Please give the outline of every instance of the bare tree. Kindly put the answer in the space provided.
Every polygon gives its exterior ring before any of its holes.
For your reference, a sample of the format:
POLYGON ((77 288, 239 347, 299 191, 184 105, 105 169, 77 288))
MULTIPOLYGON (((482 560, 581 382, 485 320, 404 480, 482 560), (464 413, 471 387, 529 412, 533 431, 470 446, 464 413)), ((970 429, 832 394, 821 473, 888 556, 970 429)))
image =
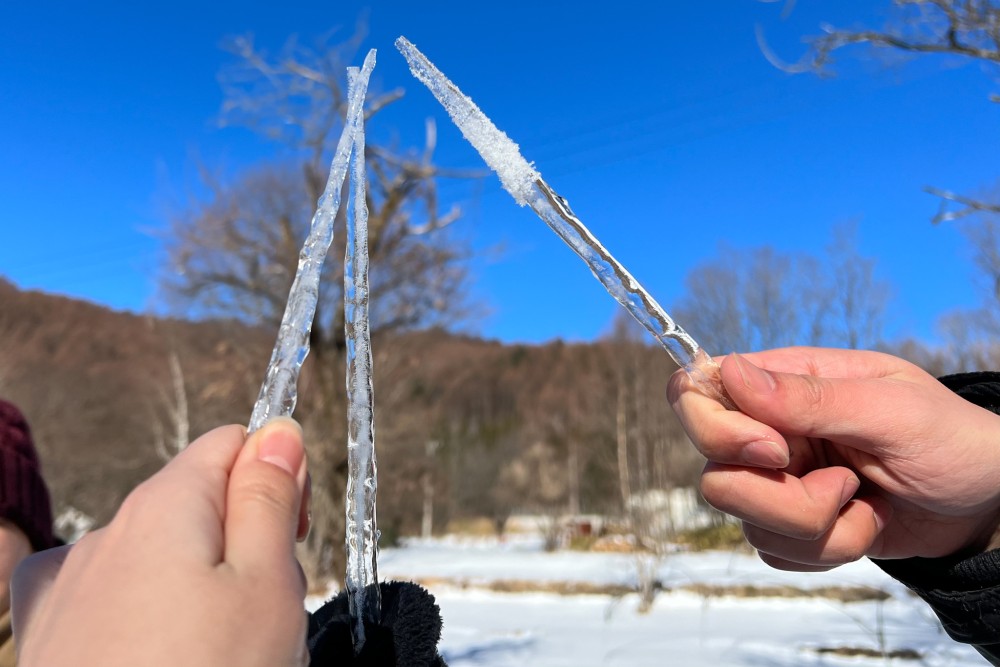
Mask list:
POLYGON ((927 186, 924 190, 940 198, 939 210, 932 219, 933 224, 957 220, 979 214, 1000 214, 1000 204, 993 203, 933 187, 927 186))
MULTIPOLYGON (((850 30, 823 24, 821 35, 808 38, 809 50, 797 64, 782 66, 791 70, 827 72, 834 62, 834 53, 845 47, 862 44, 884 49, 916 55, 931 54, 960 57, 1000 64, 1000 6, 994 0, 893 0, 895 12, 883 28, 850 30)), ((995 95, 992 101, 1000 101, 995 95)))
POLYGON ((799 286, 811 284, 799 278, 800 262, 794 257, 767 247, 746 251, 722 248, 718 259, 695 268, 686 278, 687 294, 674 308, 675 314, 710 353, 721 354, 734 350, 752 350, 807 342, 806 336, 815 336, 816 325, 810 320, 810 327, 803 326, 804 320, 817 310, 818 300, 805 298, 799 286))
MULTIPOLYGON (((758 36, 763 51, 773 63, 791 72, 829 72, 833 67, 835 54, 855 45, 866 45, 882 53, 903 57, 934 57, 953 61, 981 63, 996 77, 1000 60, 1000 3, 995 0, 892 0, 893 11, 886 24, 878 28, 844 29, 823 25, 822 34, 808 38, 808 51, 798 63, 791 65, 783 63, 771 52, 759 31, 758 36)), ((1000 329, 1000 203, 994 190, 982 195, 969 195, 938 187, 926 186, 923 190, 939 198, 939 206, 932 219, 933 223, 960 222, 962 232, 973 249, 975 265, 986 282, 984 306, 976 309, 949 313, 941 322, 941 328, 948 340, 955 363, 962 369, 992 357, 990 340, 1000 329)), ((994 102, 1000 102, 1000 95, 994 94, 989 98, 994 102)))
POLYGON ((625 311, 616 313, 608 341, 609 362, 614 371, 615 428, 616 460, 622 512, 628 520, 634 489, 645 490, 642 481, 645 459, 638 445, 645 440, 640 436, 642 420, 647 417, 640 407, 644 389, 641 385, 641 368, 644 354, 643 333, 638 324, 625 311))
POLYGON ((171 349, 168 359, 172 390, 168 390, 157 384, 158 406, 153 408, 154 448, 160 459, 165 462, 170 460, 186 448, 190 441, 190 420, 188 406, 188 396, 182 367, 176 349, 171 349), (165 413, 165 418, 161 418, 160 413, 165 413))
MULTIPOLYGON (((808 50, 797 63, 788 63, 779 58, 768 45, 762 31, 758 29, 758 42, 764 55, 776 66, 793 73, 811 72, 828 73, 832 71, 836 54, 847 47, 866 45, 883 53, 909 57, 928 56, 983 63, 995 74, 1000 63, 1000 3, 995 0, 892 0, 893 11, 886 24, 878 28, 845 29, 823 24, 821 34, 806 38, 808 50)), ((933 218, 934 223, 954 220, 980 213, 1000 213, 1000 202, 964 195, 942 188, 927 186, 924 190, 938 197, 941 205, 933 218)), ((1000 95, 994 94, 989 97, 994 102, 1000 102, 1000 95)))
MULTIPOLYGON (((832 309, 828 314, 833 336, 827 338, 851 349, 871 348, 879 344, 884 324, 884 312, 890 297, 890 286, 876 276, 876 259, 860 255, 857 245, 857 223, 837 226, 833 233, 834 238, 827 250, 829 265, 830 286, 828 300, 832 309)), ((822 331, 816 331, 817 338, 821 338, 822 331)))
POLYGON ((833 243, 828 246, 826 255, 818 257, 804 253, 786 254, 767 247, 743 251, 723 247, 718 258, 694 269, 686 279, 688 292, 674 308, 675 314, 711 354, 795 345, 831 345, 845 347, 873 347, 880 341, 883 325, 882 316, 889 297, 889 285, 877 277, 874 260, 860 255, 855 242, 854 226, 835 228, 833 243))
MULTIPOLYGON (((221 124, 247 126, 281 146, 280 158, 227 178, 216 177, 203 170, 206 195, 169 218, 164 289, 174 303, 201 315, 222 316, 277 328, 316 201, 322 193, 332 151, 341 130, 346 104, 345 65, 351 62, 365 34, 360 30, 341 44, 331 44, 326 37, 310 48, 293 39, 273 56, 255 45, 251 37, 235 38, 228 46, 236 61, 220 75, 224 93, 221 124)), ((450 234, 448 227, 460 214, 457 208, 440 213, 436 185, 438 177, 464 175, 445 172, 433 164, 434 125, 427 124, 425 146, 404 152, 369 141, 367 147, 372 334, 453 321, 464 314, 468 246, 450 234)), ((343 279, 343 212, 324 271, 320 301, 310 338, 311 356, 304 373, 299 416, 307 432, 313 484, 314 529, 307 543, 304 564, 311 575, 322 578, 343 574, 343 492, 347 453, 338 434, 344 432, 343 360, 344 356, 343 279)), ((403 94, 399 91, 371 95, 365 112, 368 121, 403 94)))
POLYGON ((695 479, 705 461, 688 440, 674 416, 660 396, 667 376, 677 368, 659 348, 646 340, 645 333, 631 317, 623 311, 615 317, 610 334, 603 342, 613 374, 609 400, 614 402, 614 435, 621 507, 625 526, 635 540, 637 548, 635 560, 640 598, 640 611, 647 611, 658 590, 658 566, 669 551, 676 534, 670 503, 675 495, 684 496, 686 491, 693 497, 695 479))
POLYGON ((997 336, 1000 332, 1000 216, 989 213, 979 213, 957 223, 960 233, 964 236, 972 250, 972 261, 977 271, 978 286, 982 294, 981 306, 952 311, 940 318, 938 324, 939 329, 948 343, 951 358, 956 363, 956 370, 966 371, 995 366, 1000 353, 996 344, 997 336))

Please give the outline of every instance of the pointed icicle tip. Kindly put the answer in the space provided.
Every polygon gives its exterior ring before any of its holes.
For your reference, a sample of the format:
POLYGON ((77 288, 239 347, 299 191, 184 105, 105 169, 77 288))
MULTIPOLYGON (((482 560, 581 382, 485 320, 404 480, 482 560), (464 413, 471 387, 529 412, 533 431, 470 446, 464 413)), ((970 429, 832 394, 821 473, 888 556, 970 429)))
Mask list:
POLYGON ((453 122, 500 179, 503 186, 519 205, 524 206, 534 195, 536 182, 541 178, 539 172, 521 154, 518 146, 487 117, 478 106, 451 81, 423 54, 423 53, 401 35, 394 44, 408 62, 412 74, 425 85, 447 111, 453 122))

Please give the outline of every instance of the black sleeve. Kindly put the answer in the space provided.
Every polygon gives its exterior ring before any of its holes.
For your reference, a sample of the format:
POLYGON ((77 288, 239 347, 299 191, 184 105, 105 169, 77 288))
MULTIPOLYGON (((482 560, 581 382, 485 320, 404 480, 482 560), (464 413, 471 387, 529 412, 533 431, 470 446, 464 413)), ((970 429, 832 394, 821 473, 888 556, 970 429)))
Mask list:
MULTIPOLYGON (((915 558, 896 560, 872 560, 886 573, 903 583, 929 604, 941 621, 944 628, 954 640, 972 645, 993 665, 1000 666, 1000 549, 967 556, 953 556, 935 559, 915 558)), ((941 382, 964 398, 1000 415, 1000 373, 987 372, 983 373, 966 373, 942 377, 941 382)))
POLYGON ((1000 549, 965 557, 953 557, 933 559, 915 558, 896 560, 872 560, 886 573, 903 583, 928 603, 940 619, 945 630, 956 641, 971 644, 993 665, 1000 666, 1000 549))

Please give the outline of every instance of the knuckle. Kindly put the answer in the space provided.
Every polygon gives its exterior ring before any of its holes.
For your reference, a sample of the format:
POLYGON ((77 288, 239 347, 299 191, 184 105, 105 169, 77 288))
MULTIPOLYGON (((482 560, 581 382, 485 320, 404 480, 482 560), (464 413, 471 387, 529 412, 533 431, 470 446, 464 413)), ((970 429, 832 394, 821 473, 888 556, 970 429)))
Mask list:
POLYGON ((240 504, 255 505, 276 513, 291 514, 293 502, 293 492, 289 481, 281 479, 267 479, 254 476, 253 478, 243 480, 232 488, 233 501, 240 504))
POLYGON ((733 486, 729 475, 720 471, 713 471, 707 468, 701 477, 699 483, 700 491, 705 501, 717 509, 726 513, 733 514, 731 510, 735 508, 733 486))
POLYGON ((156 497, 156 492, 151 480, 147 480, 136 487, 129 493, 121 504, 115 516, 115 520, 120 521, 127 520, 138 515, 141 516, 152 507, 157 506, 156 497))
POLYGON ((828 402, 828 396, 827 385, 822 378, 810 375, 802 376, 804 381, 801 386, 801 397, 805 407, 812 413, 825 407, 828 402))
POLYGON ((801 540, 813 542, 819 540, 825 536, 829 529, 829 524, 824 517, 812 512, 810 512, 801 517, 792 527, 790 536, 801 540))

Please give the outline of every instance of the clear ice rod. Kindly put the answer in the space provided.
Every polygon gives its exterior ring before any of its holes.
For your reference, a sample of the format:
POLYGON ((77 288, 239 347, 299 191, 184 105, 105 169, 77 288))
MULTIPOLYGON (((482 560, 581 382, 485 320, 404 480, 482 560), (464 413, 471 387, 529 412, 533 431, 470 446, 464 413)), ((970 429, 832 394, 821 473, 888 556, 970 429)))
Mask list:
POLYGON ((292 415, 297 401, 297 383, 300 371, 309 351, 309 337, 316 310, 321 269, 334 235, 334 224, 340 204, 342 187, 346 175, 356 129, 363 120, 363 106, 369 77, 375 62, 374 48, 367 55, 349 101, 345 124, 337 145, 326 187, 318 202, 305 243, 299 254, 298 266, 285 308, 274 349, 248 427, 248 432, 253 433, 272 417, 292 415))
POLYGON ((478 106, 453 83, 409 41, 400 36, 395 44, 409 64, 412 74, 425 85, 443 106, 462 133, 499 177, 504 187, 521 206, 528 205, 583 260, 606 289, 664 348, 672 358, 706 394, 733 409, 732 401, 723 391, 717 365, 688 333, 673 320, 652 296, 598 240, 572 212, 567 201, 556 193, 542 178, 538 171, 524 159, 515 143, 494 125, 478 106))
MULTIPOLYGON (((369 291, 368 214, 366 198, 365 136, 363 122, 355 131, 350 180, 353 203, 353 215, 348 216, 344 271, 345 338, 347 351, 346 368, 346 384, 348 407, 348 475, 346 494, 346 534, 347 556, 346 586, 352 623, 355 654, 359 654, 365 643, 365 620, 378 624, 381 614, 381 603, 377 572, 377 549, 378 535, 376 517, 377 470, 375 451, 373 381, 369 310, 369 291)), ((350 85, 354 87, 357 76, 356 67, 349 70, 350 85)))

